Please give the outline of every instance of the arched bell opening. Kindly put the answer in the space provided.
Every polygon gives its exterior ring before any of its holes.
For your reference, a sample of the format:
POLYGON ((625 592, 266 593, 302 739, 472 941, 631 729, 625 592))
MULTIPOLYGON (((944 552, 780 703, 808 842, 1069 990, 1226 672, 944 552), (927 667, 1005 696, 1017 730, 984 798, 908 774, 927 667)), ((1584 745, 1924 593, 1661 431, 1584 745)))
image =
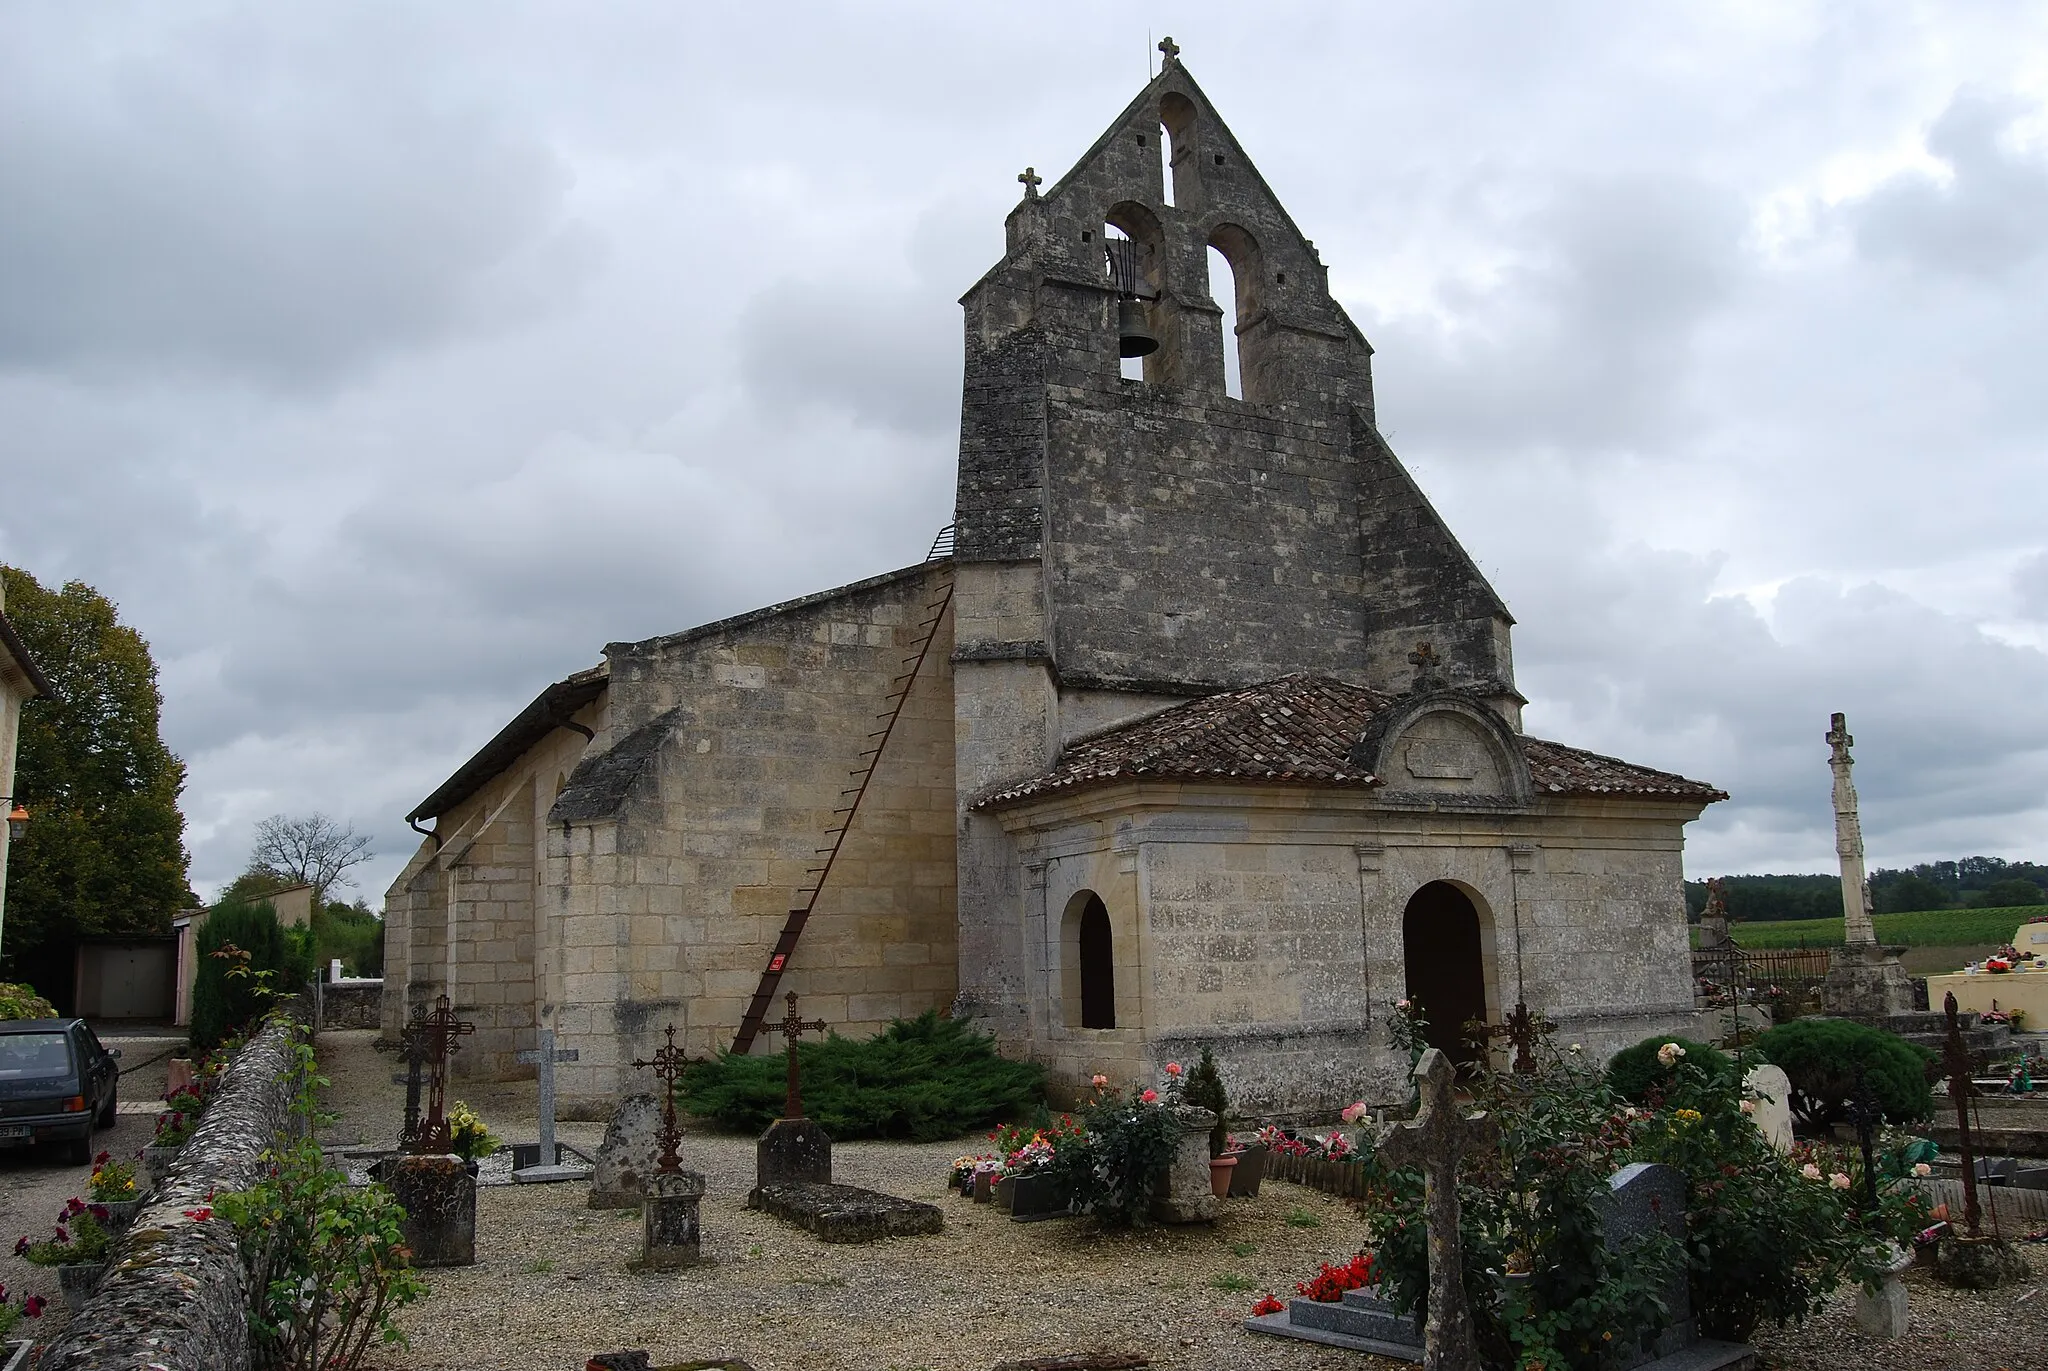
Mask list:
POLYGON ((1426 1039, 1462 1067, 1479 1062, 1483 1050, 1468 1037, 1469 1025, 1492 1022, 1495 997, 1491 992, 1487 949, 1491 939, 1491 921, 1470 893, 1450 881, 1433 881, 1419 888, 1410 898, 1403 914, 1403 949, 1407 998, 1420 1006, 1427 1022, 1426 1039))
POLYGON ((1220 323, 1225 393, 1233 398, 1258 399, 1263 397, 1255 379, 1259 372, 1255 336, 1247 330, 1256 323, 1260 310, 1258 294, 1263 265, 1257 243, 1245 229, 1233 224, 1223 224, 1212 231, 1209 241, 1209 285, 1211 297, 1223 312, 1220 323))
POLYGON ((1158 220, 1151 211, 1136 202, 1124 202, 1112 207, 1105 216, 1104 243, 1104 267, 1106 278, 1115 291, 1115 322, 1122 377, 1158 384, 1171 373, 1170 360, 1160 356, 1167 339, 1160 305, 1164 289, 1164 235, 1158 220))

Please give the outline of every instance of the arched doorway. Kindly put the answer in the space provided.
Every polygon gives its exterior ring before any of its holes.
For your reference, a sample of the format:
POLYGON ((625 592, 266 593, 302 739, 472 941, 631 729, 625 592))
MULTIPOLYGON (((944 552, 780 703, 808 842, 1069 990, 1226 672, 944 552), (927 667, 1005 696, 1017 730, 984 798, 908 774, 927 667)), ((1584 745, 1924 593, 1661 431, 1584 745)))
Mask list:
POLYGON ((1404 959, 1408 997, 1420 1002, 1428 1022, 1427 1038, 1431 1046, 1439 1048, 1461 1066, 1479 1060, 1479 1051, 1463 1036, 1466 1023, 1488 1019, 1480 916, 1470 897, 1450 882, 1434 881, 1421 887, 1409 900, 1403 918, 1404 959))

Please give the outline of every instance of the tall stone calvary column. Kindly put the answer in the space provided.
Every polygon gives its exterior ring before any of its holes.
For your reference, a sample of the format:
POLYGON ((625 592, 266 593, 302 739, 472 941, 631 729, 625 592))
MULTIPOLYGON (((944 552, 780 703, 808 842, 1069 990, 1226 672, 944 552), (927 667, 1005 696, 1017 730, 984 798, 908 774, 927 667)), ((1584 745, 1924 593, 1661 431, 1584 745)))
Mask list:
POLYGON ((1845 714, 1837 712, 1831 716, 1831 727, 1826 738, 1832 749, 1831 762, 1837 850, 1840 864, 1846 943, 1852 945, 1874 945, 1877 941, 1868 903, 1863 844, 1858 813, 1858 799, 1850 773, 1854 762, 1848 751, 1854 740, 1846 730, 1845 714))

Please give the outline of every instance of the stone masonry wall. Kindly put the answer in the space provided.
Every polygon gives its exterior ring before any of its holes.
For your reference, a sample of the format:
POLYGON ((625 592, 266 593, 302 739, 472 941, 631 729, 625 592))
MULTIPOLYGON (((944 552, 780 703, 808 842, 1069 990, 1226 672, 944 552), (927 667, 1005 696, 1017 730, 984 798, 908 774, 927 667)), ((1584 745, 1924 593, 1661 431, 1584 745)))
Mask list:
POLYGON ((249 1355, 243 1268, 233 1230, 223 1221, 195 1222, 182 1212, 205 1204, 210 1191, 244 1189, 260 1178, 259 1154, 288 1126, 290 1102, 283 1077, 289 1062, 289 1030, 275 1021, 251 1039, 226 1072, 198 1130, 181 1151, 169 1177, 113 1248, 109 1269, 96 1295, 44 1352, 38 1367, 53 1371, 247 1371, 249 1355))
MULTIPOLYGON (((942 598, 952 567, 933 563, 688 634, 610 648, 618 736, 579 768, 548 820, 547 919, 560 944, 561 973, 544 1006, 562 1043, 582 1053, 558 1072, 565 1110, 596 1109, 643 1077, 627 1064, 659 1044, 669 1022, 692 1055, 728 1047, 809 869, 818 863, 862 750, 875 744, 893 679, 908 671, 930 605, 942 598)), ((780 985, 801 995, 804 1013, 856 1037, 954 998, 956 971, 951 612, 946 614, 830 879, 780 985)), ((764 1033, 756 1050, 780 1051, 779 1039, 764 1033)))
POLYGON ((1494 1022, 1519 996, 1558 1025, 1559 1044, 1581 1043, 1596 1060, 1653 1032, 1681 1031, 1692 1021, 1691 983, 1678 854, 1691 806, 1552 798, 1522 812, 1470 812, 1382 807, 1365 792, 1312 792, 1160 784, 1086 792, 1003 815, 1021 848, 1026 880, 1012 909, 1031 999, 1046 1006, 1025 1028, 1001 1032, 1007 1048, 1047 1062, 1057 1083, 1077 1091, 1095 1070, 1133 1081, 1213 1046, 1235 1108, 1277 1116, 1338 1106, 1358 1098, 1389 1104, 1405 1098, 1405 1060, 1386 1043, 1385 1015, 1407 993, 1403 918, 1410 896, 1430 881, 1449 881, 1470 897, 1480 917, 1488 1018, 1494 1022), (1063 962, 1075 954, 1061 927, 1064 912, 1087 890, 1101 896, 1112 920, 1118 1029, 1081 1029, 1063 962))

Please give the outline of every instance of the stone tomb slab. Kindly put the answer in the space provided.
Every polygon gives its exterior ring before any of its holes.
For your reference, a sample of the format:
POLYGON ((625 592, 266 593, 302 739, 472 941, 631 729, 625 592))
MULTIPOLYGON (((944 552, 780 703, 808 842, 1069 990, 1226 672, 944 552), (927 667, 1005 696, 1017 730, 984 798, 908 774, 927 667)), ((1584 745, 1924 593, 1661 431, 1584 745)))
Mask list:
POLYGON ((852 1186, 836 1184, 799 1183, 756 1187, 748 1196, 748 1206, 774 1215, 807 1230, 826 1243, 863 1243, 883 1238, 934 1234, 943 1230, 943 1216, 938 1207, 852 1186))

